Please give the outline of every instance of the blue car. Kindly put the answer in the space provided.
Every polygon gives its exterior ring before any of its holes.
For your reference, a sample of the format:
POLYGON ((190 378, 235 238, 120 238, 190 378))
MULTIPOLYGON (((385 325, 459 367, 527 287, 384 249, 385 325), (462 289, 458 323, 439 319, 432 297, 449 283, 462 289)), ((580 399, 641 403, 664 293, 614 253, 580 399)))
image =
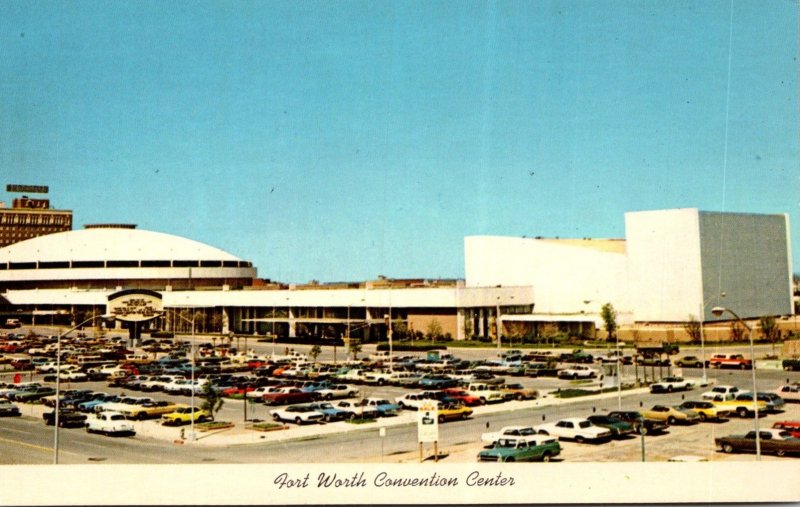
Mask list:
POLYGON ((320 412, 324 415, 324 422, 332 422, 346 419, 350 417, 351 412, 334 407, 330 402, 316 402, 306 405, 308 407, 320 412))

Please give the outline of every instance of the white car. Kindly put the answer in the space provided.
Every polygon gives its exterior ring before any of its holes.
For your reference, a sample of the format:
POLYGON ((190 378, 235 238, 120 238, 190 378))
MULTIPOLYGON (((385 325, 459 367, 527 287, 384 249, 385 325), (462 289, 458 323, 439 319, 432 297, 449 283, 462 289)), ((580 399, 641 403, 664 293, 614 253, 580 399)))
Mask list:
POLYGON ((86 431, 90 433, 100 433, 106 435, 119 435, 124 434, 135 435, 134 426, 126 418, 123 414, 116 412, 101 412, 86 420, 86 431))
POLYGON ((279 392, 282 388, 278 386, 262 386, 250 391, 245 393, 245 397, 254 399, 260 401, 264 394, 279 392))
POLYGON ((324 420, 325 416, 324 414, 310 407, 301 405, 290 405, 290 406, 280 409, 271 410, 270 413, 275 421, 286 421, 293 422, 297 424, 320 422, 324 420))
POLYGON ((350 398, 358 396, 359 390, 355 387, 343 384, 335 384, 325 388, 317 390, 321 399, 328 400, 336 398, 350 398))
POLYGON ((695 385, 691 382, 686 380, 681 377, 665 377, 659 382, 652 384, 650 388, 651 393, 667 392, 669 393, 674 391, 687 390, 691 390, 695 385))
POLYGON ((728 385, 719 385, 714 387, 709 391, 703 393, 700 397, 704 400, 720 401, 733 400, 740 391, 737 387, 728 385))
POLYGON ((800 383, 795 383, 793 384, 787 384, 776 389, 774 392, 775 393, 782 398, 787 402, 800 402, 800 383))
POLYGON ((529 436, 538 434, 537 430, 531 426, 506 426, 495 432, 491 432, 483 433, 481 437, 482 442, 489 444, 495 444, 499 439, 508 437, 529 436))
POLYGON ((586 379, 595 378, 597 375, 597 371, 585 365, 576 364, 569 367, 569 368, 558 371, 558 379, 586 379))
POLYGON ((581 418, 566 418, 553 423, 545 424, 536 427, 537 433, 542 434, 556 436, 560 438, 569 439, 573 440, 579 443, 590 441, 597 441, 610 439, 613 435, 611 431, 605 428, 593 425, 589 420, 581 418))
POLYGON ((401 396, 395 398, 395 402, 403 409, 407 409, 418 410, 422 404, 430 404, 431 398, 428 394, 416 392, 418 393, 407 393, 401 396))
POLYGON ((84 373, 79 371, 63 371, 58 374, 59 380, 64 381, 71 381, 75 382, 86 381, 88 380, 88 376, 84 373))

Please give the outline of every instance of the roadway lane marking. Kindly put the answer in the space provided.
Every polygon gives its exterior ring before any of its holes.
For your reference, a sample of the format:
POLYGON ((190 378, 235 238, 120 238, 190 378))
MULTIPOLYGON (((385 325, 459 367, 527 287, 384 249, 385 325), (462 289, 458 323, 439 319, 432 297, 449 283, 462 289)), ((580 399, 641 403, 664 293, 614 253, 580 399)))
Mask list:
MULTIPOLYGON (((18 445, 40 451, 49 453, 53 453, 53 448, 49 447, 46 447, 19 441, 0 437, 0 442, 5 442, 18 445)), ((77 456, 82 456, 81 454, 63 450, 59 448, 59 454, 71 454, 77 456)))
POLYGON ((5 432, 9 432, 21 434, 25 435, 29 435, 30 433, 29 431, 15 430, 17 429, 8 428, 4 428, 0 431, 5 432))

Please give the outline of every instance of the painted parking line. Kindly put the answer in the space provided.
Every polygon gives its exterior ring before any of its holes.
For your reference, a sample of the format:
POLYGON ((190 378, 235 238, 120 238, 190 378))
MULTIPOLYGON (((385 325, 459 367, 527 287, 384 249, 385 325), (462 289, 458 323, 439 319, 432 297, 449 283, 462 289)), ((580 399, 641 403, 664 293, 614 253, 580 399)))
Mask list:
MULTIPOLYGON (((46 447, 28 443, 16 440, 4 438, 0 437, 0 442, 4 442, 17 445, 28 448, 48 453, 53 453, 53 447, 46 447)), ((81 454, 76 453, 59 449, 59 454, 71 454, 77 456, 81 456, 81 454)))

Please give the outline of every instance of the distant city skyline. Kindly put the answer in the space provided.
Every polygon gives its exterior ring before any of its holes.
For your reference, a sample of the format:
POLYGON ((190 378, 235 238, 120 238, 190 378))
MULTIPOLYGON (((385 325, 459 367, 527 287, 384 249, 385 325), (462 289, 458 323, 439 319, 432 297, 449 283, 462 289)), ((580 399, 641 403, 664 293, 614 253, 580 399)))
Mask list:
POLYGON ((624 238, 624 212, 674 208, 789 215, 794 272, 800 270, 798 219, 800 132, 797 73, 798 15, 795 1, 584 2, 555 0, 534 2, 200 2, 173 5, 158 2, 70 3, 21 2, 0 4, 0 84, 0 162, 4 174, 0 200, 8 202, 18 195, 5 192, 6 183, 49 185, 52 206, 74 211, 74 229, 93 223, 127 223, 204 242, 255 263, 260 277, 286 282, 365 280, 382 275, 394 278, 464 278, 463 237, 478 234, 520 236, 624 238))

